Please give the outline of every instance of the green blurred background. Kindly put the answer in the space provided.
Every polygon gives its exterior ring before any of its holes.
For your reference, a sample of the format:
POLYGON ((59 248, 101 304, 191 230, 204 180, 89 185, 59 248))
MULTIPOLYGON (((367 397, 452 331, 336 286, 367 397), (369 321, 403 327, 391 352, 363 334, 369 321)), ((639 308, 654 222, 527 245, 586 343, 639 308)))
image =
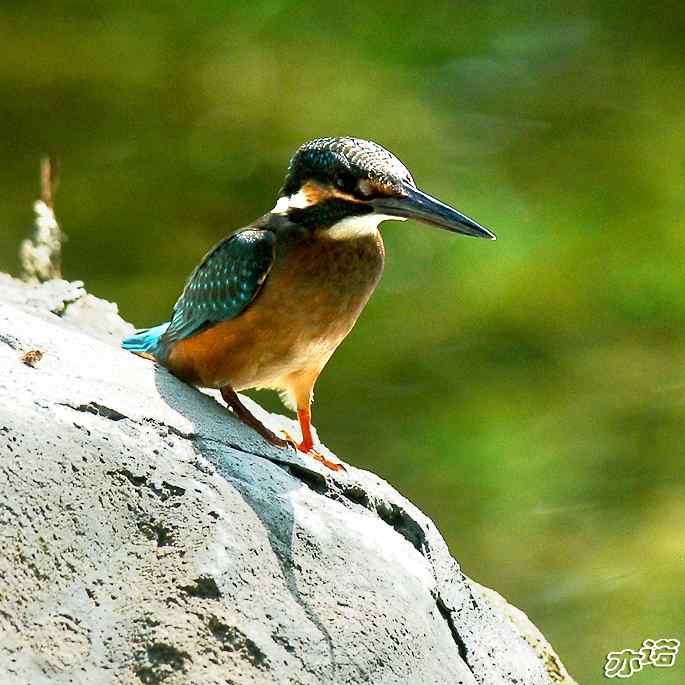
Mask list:
MULTIPOLYGON (((83 279, 91 292, 119 303, 123 316, 141 326, 164 321, 189 271, 214 242, 272 207, 290 154, 304 140, 321 135, 353 135, 377 140, 407 162, 419 185, 495 230, 497 243, 465 239, 413 224, 386 224, 387 267, 384 279, 357 326, 318 382, 315 422, 327 445, 354 463, 380 473, 435 519, 467 574, 496 589, 528 613, 558 650, 572 673, 583 683, 600 683, 607 651, 639 646, 644 638, 685 637, 685 484, 683 478, 685 411, 685 13, 682 4, 598 1, 581 3, 497 2, 372 3, 222 2, 3 1, 0 7, 0 152, 0 270, 17 271, 17 245, 30 229, 40 154, 50 151, 63 162, 56 210, 69 237, 64 260, 66 278, 83 279)), ((674 668, 643 670, 631 683, 685 683, 685 654, 674 668)), ((269 407, 279 406, 271 395, 258 395, 269 407)))

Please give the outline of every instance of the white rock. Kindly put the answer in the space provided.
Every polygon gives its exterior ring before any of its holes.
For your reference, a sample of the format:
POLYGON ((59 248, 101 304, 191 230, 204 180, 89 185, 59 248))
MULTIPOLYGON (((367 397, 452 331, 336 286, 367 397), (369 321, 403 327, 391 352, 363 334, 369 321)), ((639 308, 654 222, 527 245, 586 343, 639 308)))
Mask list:
MULTIPOLYGON (((233 418, 213 397, 187 386, 153 364, 115 348, 110 342, 130 330, 110 306, 65 283, 30 287, 4 278, 0 285, 0 683, 158 683, 173 684, 252 683, 351 683, 440 685, 573 683, 549 645, 519 610, 464 577, 432 522, 380 478, 350 466, 346 473, 334 474, 310 459, 271 447, 233 418), (33 367, 22 362, 22 356, 35 349, 43 353, 33 367)), ((282 417, 264 416, 274 428, 291 423, 282 417)))

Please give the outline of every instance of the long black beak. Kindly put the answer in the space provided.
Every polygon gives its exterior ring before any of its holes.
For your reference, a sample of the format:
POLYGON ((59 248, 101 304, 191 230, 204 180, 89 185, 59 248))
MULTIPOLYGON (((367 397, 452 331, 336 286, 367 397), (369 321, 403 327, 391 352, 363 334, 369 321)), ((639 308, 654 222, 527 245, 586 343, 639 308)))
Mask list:
POLYGON ((409 218, 447 230, 465 235, 492 240, 496 239, 495 235, 487 229, 460 212, 410 185, 405 185, 403 189, 403 196, 395 197, 384 197, 371 200, 369 204, 373 206, 376 213, 405 218, 409 218))

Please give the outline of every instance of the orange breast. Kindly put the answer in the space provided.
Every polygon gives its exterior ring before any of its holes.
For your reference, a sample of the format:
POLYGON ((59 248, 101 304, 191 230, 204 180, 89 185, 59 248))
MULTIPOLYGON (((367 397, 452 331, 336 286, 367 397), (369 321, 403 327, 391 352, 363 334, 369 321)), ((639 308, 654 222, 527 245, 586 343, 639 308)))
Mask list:
POLYGON ((288 376, 303 372, 320 372, 336 348, 351 329, 379 280, 383 266, 383 245, 379 234, 350 240, 330 240, 324 236, 312 236, 279 249, 273 269, 255 300, 235 319, 215 324, 174 345, 169 353, 167 365, 175 374, 194 384, 207 387, 230 386, 238 390, 252 387, 283 388, 288 387, 288 376))

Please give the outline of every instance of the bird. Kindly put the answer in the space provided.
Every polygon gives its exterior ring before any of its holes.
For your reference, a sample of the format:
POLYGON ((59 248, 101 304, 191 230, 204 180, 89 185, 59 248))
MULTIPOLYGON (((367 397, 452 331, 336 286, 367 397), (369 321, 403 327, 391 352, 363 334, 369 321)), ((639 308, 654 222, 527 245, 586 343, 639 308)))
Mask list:
POLYGON ((351 330, 383 274, 385 251, 378 225, 387 220, 413 220, 467 236, 496 240, 494 233, 455 209, 418 189, 409 169, 393 154, 375 142, 353 137, 323 137, 301 144, 292 157, 274 208, 248 225, 233 231, 211 249, 190 275, 166 323, 140 331, 122 341, 123 348, 159 363, 179 378, 195 386, 218 389, 230 412, 269 442, 281 448, 297 448, 336 472, 345 467, 328 459, 315 447, 311 427, 311 408, 314 385, 332 354, 351 330), (285 404, 296 412, 302 437, 299 441, 284 431, 278 436, 252 415, 236 393, 252 387, 277 390, 285 404))

